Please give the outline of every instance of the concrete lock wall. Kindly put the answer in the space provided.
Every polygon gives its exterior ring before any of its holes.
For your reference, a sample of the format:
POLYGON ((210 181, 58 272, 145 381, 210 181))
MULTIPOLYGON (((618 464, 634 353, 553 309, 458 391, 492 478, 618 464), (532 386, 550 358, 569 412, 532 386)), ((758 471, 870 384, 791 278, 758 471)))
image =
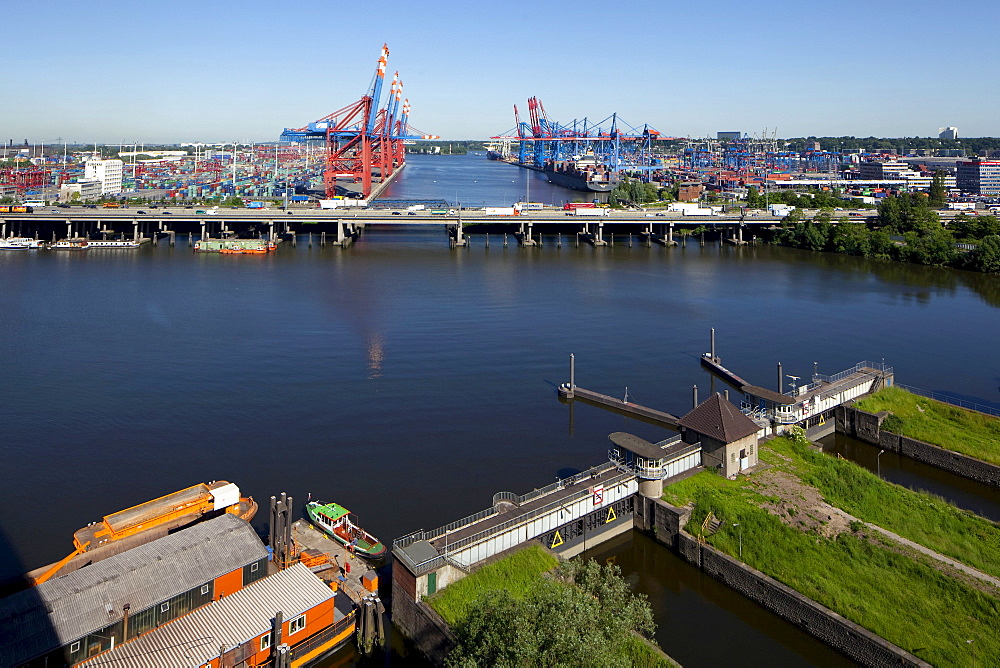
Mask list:
POLYGON ((916 460, 976 481, 996 487, 1000 487, 1000 467, 969 456, 952 451, 921 441, 882 430, 881 425, 887 413, 874 414, 846 405, 838 408, 835 414, 837 431, 892 452, 896 452, 916 460))
POLYGON ((807 632, 861 664, 876 666, 930 666, 920 659, 762 573, 707 545, 702 545, 683 529, 690 516, 690 509, 674 507, 659 499, 654 499, 644 509, 647 521, 651 519, 656 540, 671 548, 687 561, 738 591, 760 605, 807 632))
POLYGON ((929 664, 792 589, 749 567, 737 560, 705 544, 701 551, 701 569, 771 611, 796 625, 861 664, 873 666, 929 666, 929 664))
POLYGON ((446 657, 457 644, 456 638, 442 618, 424 602, 415 600, 402 591, 397 595, 397 587, 395 577, 393 581, 392 621, 403 634, 416 644, 418 649, 435 665, 442 665, 446 657))

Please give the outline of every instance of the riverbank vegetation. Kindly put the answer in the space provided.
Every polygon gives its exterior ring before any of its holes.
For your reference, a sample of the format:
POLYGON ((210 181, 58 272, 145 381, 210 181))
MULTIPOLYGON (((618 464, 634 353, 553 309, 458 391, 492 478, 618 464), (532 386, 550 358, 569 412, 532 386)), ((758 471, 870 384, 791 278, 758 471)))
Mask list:
POLYGON ((655 627, 650 606, 644 596, 632 594, 617 566, 577 560, 562 563, 538 546, 532 546, 482 568, 429 598, 428 603, 449 623, 459 643, 446 662, 452 666, 534 666, 538 665, 665 666, 676 666, 651 643, 655 627))
MULTIPOLYGON (((891 414, 882 424, 882 429, 967 455, 1000 466, 1000 418, 979 413, 910 393, 898 387, 887 387, 856 402, 855 407, 871 413, 887 411, 891 414)), ((993 558, 1000 559, 1000 553, 993 558)))
POLYGON ((789 213, 771 239, 776 243, 809 250, 817 250, 936 266, 946 266, 988 273, 1000 273, 1000 221, 994 216, 972 216, 959 214, 947 228, 940 221, 937 213, 931 208, 928 195, 923 192, 883 198, 878 207, 879 224, 871 228, 865 223, 852 223, 849 218, 839 217, 835 222, 833 209, 823 208, 810 220, 803 219, 798 209, 789 213), (963 243, 968 247, 958 247, 956 243, 963 243))
POLYGON ((1000 624, 1000 595, 994 587, 956 572, 866 526, 867 521, 983 570, 997 573, 998 526, 988 521, 952 507, 938 499, 893 486, 851 463, 828 457, 790 439, 779 438, 761 445, 762 469, 732 482, 707 471, 665 488, 664 499, 675 505, 694 504, 687 530, 698 535, 709 512, 720 522, 718 531, 705 536, 707 542, 744 562, 920 657, 938 665, 972 665, 971 639, 979 666, 1000 661, 1000 641, 992 631, 1000 624), (834 507, 843 509, 857 520, 845 519, 834 507))

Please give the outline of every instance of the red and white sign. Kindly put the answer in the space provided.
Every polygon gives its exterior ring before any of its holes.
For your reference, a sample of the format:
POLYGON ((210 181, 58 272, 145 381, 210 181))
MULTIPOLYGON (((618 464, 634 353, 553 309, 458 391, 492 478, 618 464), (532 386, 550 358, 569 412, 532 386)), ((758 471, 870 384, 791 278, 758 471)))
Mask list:
POLYGON ((592 487, 593 501, 593 505, 597 506, 603 504, 604 490, 604 485, 592 487))

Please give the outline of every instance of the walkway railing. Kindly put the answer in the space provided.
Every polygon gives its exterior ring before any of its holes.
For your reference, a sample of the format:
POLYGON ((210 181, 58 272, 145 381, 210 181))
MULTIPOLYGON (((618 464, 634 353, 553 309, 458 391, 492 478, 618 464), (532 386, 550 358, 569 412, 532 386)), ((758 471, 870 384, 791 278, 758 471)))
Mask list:
POLYGON ((840 381, 847 377, 864 369, 872 369, 880 372, 884 375, 893 374, 893 367, 885 365, 884 361, 880 362, 875 362, 866 360, 859 363, 853 367, 833 375, 828 376, 821 374, 814 374, 812 378, 814 383, 821 381, 832 384, 840 381))
MULTIPOLYGON (((393 541, 393 553, 395 557, 403 559, 414 574, 419 576, 449 563, 467 571, 469 566, 456 561, 452 556, 466 547, 500 534, 561 507, 566 507, 593 494, 589 488, 583 488, 570 495, 558 499, 477 533, 447 544, 438 550, 438 555, 420 563, 414 563, 402 549, 417 540, 432 540, 446 534, 441 528, 428 532, 420 531, 393 541)), ((583 481, 598 470, 602 473, 615 468, 612 464, 608 463, 562 480, 561 482, 576 481, 572 484, 583 481)), ((622 473, 604 481, 605 488, 610 488, 633 479, 635 475, 628 473, 622 473)), ((523 496, 533 495, 537 498, 539 489, 523 496)), ((492 509, 486 516, 496 513, 492 509)), ((549 488, 556 489, 553 484, 549 488)))
POLYGON ((1000 417, 1000 409, 974 402, 967 401, 959 398, 898 383, 895 383, 895 386, 915 394, 936 400, 941 402, 993 416, 1000 417))
POLYGON ((521 495, 516 495, 510 492, 499 492, 493 496, 494 507, 479 512, 433 530, 425 531, 421 530, 402 537, 393 541, 393 547, 405 547, 419 540, 431 541, 450 532, 470 525, 497 514, 496 504, 500 501, 505 501, 515 505, 519 505, 568 486, 572 486, 583 480, 600 475, 615 467, 609 462, 591 468, 543 487, 521 495))

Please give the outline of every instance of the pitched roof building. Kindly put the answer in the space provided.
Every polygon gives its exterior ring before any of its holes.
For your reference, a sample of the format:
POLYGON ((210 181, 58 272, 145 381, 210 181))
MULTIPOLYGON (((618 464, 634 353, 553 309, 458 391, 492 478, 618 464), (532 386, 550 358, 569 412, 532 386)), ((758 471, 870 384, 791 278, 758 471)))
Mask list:
POLYGON ((684 416, 678 421, 685 443, 702 443, 702 465, 706 468, 717 468, 725 477, 734 477, 739 471, 756 465, 758 432, 762 429, 719 393, 715 393, 684 416))
POLYGON ((0 600, 0 666, 21 666, 38 659, 40 665, 75 664, 228 594, 232 594, 265 575, 267 568, 267 551, 249 523, 231 514, 225 514, 76 570, 0 600))

